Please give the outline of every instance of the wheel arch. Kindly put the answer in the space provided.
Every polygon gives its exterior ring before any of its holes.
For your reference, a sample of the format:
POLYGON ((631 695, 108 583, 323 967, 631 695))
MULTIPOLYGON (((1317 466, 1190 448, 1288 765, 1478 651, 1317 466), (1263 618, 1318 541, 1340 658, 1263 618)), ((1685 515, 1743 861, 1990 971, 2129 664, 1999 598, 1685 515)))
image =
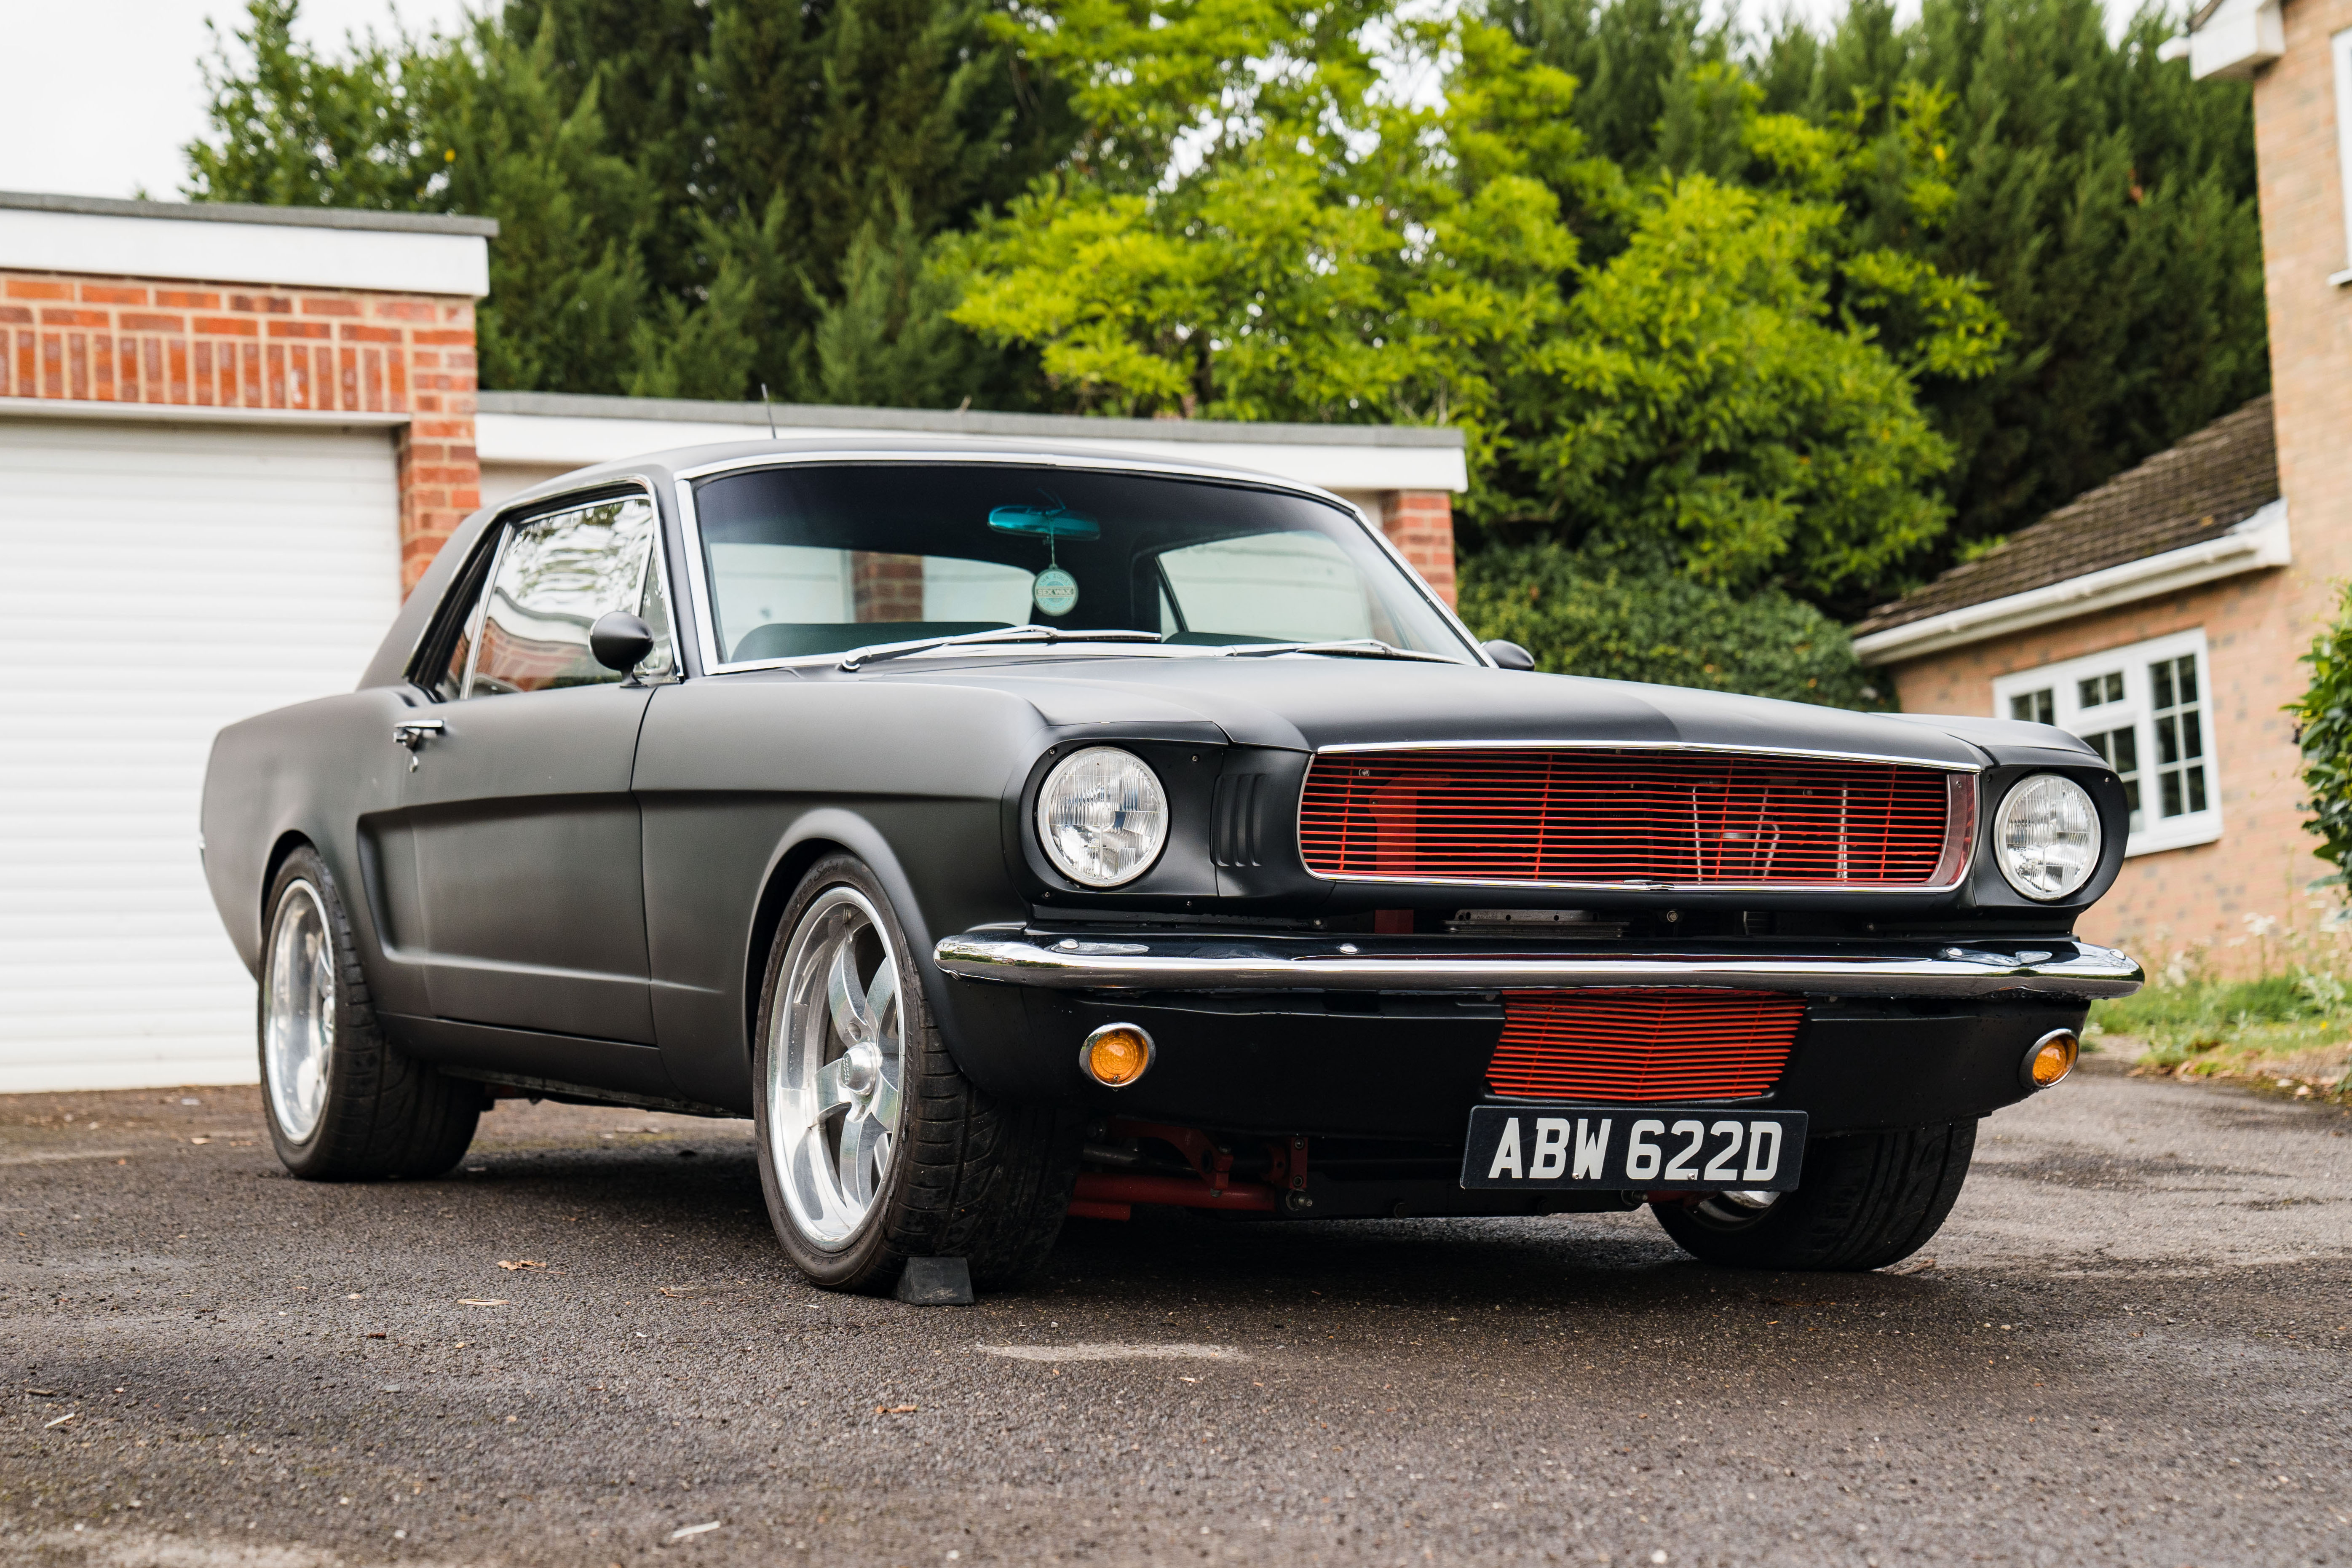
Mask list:
POLYGON ((258 901, 257 918, 266 941, 268 925, 270 894, 278 873, 288 859, 299 849, 310 848, 316 854, 319 848, 310 835, 299 829, 290 828, 280 831, 265 858, 257 890, 258 901))
POLYGON ((811 868, 831 853, 847 853, 863 862, 880 882, 907 940, 934 1012, 938 1012, 937 970, 929 958, 933 939, 921 902, 898 856, 882 832, 861 815, 837 807, 814 808, 796 820, 780 839, 762 875, 743 952, 744 1058, 747 1068, 756 1041, 761 994, 768 956, 790 899, 811 868))

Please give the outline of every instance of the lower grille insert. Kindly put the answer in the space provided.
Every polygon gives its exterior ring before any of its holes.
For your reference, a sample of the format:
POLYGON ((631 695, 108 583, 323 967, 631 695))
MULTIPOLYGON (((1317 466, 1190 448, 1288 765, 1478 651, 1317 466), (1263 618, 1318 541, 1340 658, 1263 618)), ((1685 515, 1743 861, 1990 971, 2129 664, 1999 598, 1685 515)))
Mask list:
POLYGON ((1766 1094, 1783 1072, 1807 1004, 1801 995, 1698 989, 1600 989, 1580 991, 1518 991, 1505 994, 1506 1026, 1489 1065, 1489 1087, 1498 1096, 1630 1103, 1746 1099, 1766 1094))

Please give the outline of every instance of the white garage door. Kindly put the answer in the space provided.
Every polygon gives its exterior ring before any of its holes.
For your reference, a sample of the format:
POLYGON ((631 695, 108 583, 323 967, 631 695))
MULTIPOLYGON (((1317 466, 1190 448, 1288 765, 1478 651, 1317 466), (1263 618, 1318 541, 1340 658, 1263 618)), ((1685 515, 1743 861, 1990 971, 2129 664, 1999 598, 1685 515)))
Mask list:
POLYGON ((222 931, 196 855, 200 785, 212 736, 225 723, 269 708, 351 688, 399 605, 397 492, 392 438, 386 430, 70 421, 0 416, 0 1092, 252 1081, 254 987, 222 931))

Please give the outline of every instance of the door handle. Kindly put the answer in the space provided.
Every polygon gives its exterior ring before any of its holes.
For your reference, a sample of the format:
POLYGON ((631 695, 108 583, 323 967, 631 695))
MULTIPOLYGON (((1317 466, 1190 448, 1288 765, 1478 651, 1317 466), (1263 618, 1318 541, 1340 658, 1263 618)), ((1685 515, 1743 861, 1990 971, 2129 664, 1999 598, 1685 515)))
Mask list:
POLYGON ((410 768, 415 772, 418 766, 417 752, 425 742, 436 738, 446 731, 445 722, 437 718, 423 718, 400 721, 393 728, 393 737, 395 742, 407 748, 410 753, 410 768))

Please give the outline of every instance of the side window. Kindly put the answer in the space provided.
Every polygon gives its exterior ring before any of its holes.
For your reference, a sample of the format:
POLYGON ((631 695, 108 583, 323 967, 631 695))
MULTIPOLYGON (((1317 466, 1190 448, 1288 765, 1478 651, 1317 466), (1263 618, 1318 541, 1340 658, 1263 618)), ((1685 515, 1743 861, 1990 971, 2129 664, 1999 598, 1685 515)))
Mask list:
POLYGON ((498 557, 482 615, 467 698, 617 682, 623 676, 598 664, 589 647, 589 630, 603 615, 623 609, 641 615, 656 630, 656 648, 637 669, 642 678, 669 674, 674 661, 669 614, 654 556, 656 513, 646 498, 631 496, 530 520, 513 527, 498 557))
POLYGON ((430 637, 420 649, 417 664, 412 668, 412 679, 437 701, 455 701, 462 696, 477 638, 479 608, 495 551, 480 549, 459 580, 450 587, 430 637))

